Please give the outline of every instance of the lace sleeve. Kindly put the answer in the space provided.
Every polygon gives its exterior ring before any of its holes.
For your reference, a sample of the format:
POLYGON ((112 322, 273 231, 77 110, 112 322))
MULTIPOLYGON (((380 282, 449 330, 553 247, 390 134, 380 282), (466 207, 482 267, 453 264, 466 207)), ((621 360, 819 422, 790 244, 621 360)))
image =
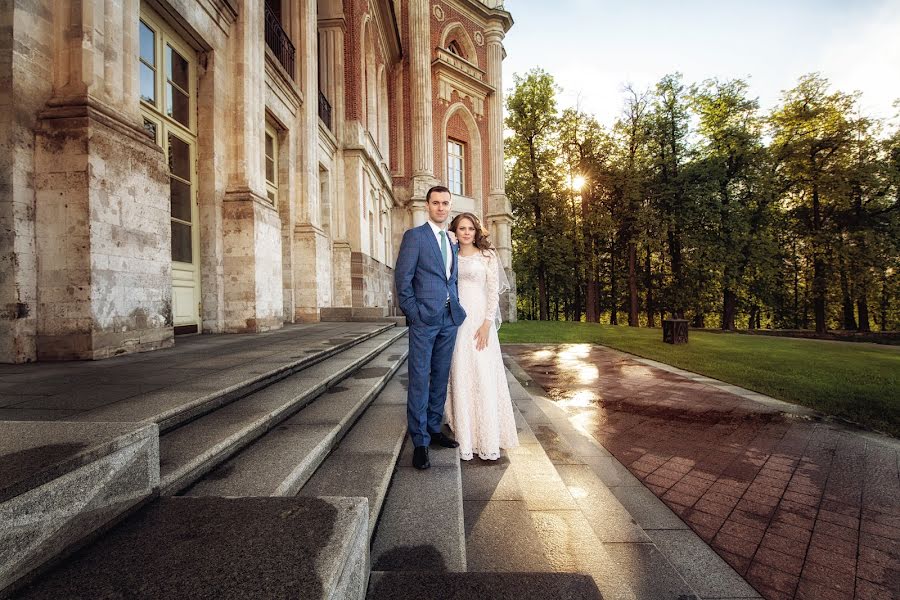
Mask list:
POLYGON ((498 258, 494 252, 488 252, 488 256, 484 257, 486 274, 486 304, 487 308, 485 316, 485 321, 494 321, 499 307, 499 282, 497 262, 498 258))

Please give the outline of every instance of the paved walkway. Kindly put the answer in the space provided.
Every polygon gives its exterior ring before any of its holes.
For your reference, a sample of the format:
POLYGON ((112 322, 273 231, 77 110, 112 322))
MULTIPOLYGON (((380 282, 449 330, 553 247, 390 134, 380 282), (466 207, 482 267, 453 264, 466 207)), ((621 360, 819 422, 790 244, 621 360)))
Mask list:
POLYGON ((810 418, 807 412, 738 388, 598 346, 571 344, 567 345, 504 345, 504 350, 569 413, 574 424, 591 434, 767 599, 795 598, 811 600, 900 598, 900 442, 810 418))

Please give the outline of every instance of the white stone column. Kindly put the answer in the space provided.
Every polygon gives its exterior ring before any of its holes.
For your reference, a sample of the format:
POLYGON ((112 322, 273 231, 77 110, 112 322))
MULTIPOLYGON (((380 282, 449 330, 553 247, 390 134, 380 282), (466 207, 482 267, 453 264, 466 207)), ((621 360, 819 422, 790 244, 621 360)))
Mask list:
POLYGON ((516 321, 516 307, 515 274, 512 270, 512 258, 511 235, 512 213, 511 206, 505 193, 504 154, 503 135, 503 104, 502 63, 504 52, 502 41, 505 35, 502 26, 498 23, 492 23, 485 30, 487 53, 487 73, 488 83, 495 89, 488 99, 488 144, 487 159, 489 171, 489 193, 485 216, 490 230, 496 232, 493 241, 510 280, 512 288, 501 300, 503 319, 507 321, 516 321))
POLYGON ((138 61, 136 43, 139 3, 135 0, 75 0, 46 3, 46 14, 52 14, 52 35, 37 46, 52 50, 52 57, 42 60, 42 69, 52 69, 52 94, 34 125, 34 236, 37 261, 36 353, 37 359, 94 359, 166 346, 172 344, 169 176, 162 152, 140 125, 135 75, 138 61))
MULTIPOLYGON (((334 189, 331 215, 332 255, 332 286, 331 307, 348 308, 352 306, 351 245, 349 241, 348 220, 348 208, 345 180, 345 168, 343 150, 339 147, 336 153, 330 182, 334 189)), ((330 14, 319 22, 320 64, 319 80, 325 95, 332 107, 332 130, 340 146, 345 139, 345 80, 344 75, 345 21, 342 15, 330 14)))
POLYGON ((423 198, 427 188, 434 184, 435 177, 434 160, 434 136, 433 129, 431 59, 432 51, 430 24, 430 2, 426 0, 409 0, 409 13, 410 49, 409 53, 412 142, 413 189, 412 198, 423 198))

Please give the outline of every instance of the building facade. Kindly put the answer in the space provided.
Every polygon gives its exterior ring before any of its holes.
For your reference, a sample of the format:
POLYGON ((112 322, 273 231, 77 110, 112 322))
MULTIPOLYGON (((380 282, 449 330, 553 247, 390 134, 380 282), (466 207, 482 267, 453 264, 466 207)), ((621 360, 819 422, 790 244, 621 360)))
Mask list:
MULTIPOLYGON (((480 215, 509 270, 511 210, 504 192, 502 126, 502 41, 513 20, 497 1, 473 0, 0 0, 0 362, 99 358, 171 346, 179 333, 263 332, 293 322, 377 317, 396 314, 391 272, 403 230, 425 222, 425 191, 434 184, 447 184, 454 192, 454 209, 480 215)), ((515 319, 514 291, 503 303, 507 317, 515 319)))

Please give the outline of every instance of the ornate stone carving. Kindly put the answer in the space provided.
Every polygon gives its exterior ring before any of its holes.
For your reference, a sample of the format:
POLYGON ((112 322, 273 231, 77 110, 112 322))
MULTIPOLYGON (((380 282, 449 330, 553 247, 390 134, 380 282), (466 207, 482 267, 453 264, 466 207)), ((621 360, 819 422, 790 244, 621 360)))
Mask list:
POLYGON ((475 43, 479 46, 483 46, 485 42, 484 36, 483 35, 480 31, 476 31, 474 34, 474 39, 475 43))
POLYGON ((445 18, 445 14, 443 9, 440 5, 436 4, 433 7, 433 15, 437 20, 442 22, 445 18))

